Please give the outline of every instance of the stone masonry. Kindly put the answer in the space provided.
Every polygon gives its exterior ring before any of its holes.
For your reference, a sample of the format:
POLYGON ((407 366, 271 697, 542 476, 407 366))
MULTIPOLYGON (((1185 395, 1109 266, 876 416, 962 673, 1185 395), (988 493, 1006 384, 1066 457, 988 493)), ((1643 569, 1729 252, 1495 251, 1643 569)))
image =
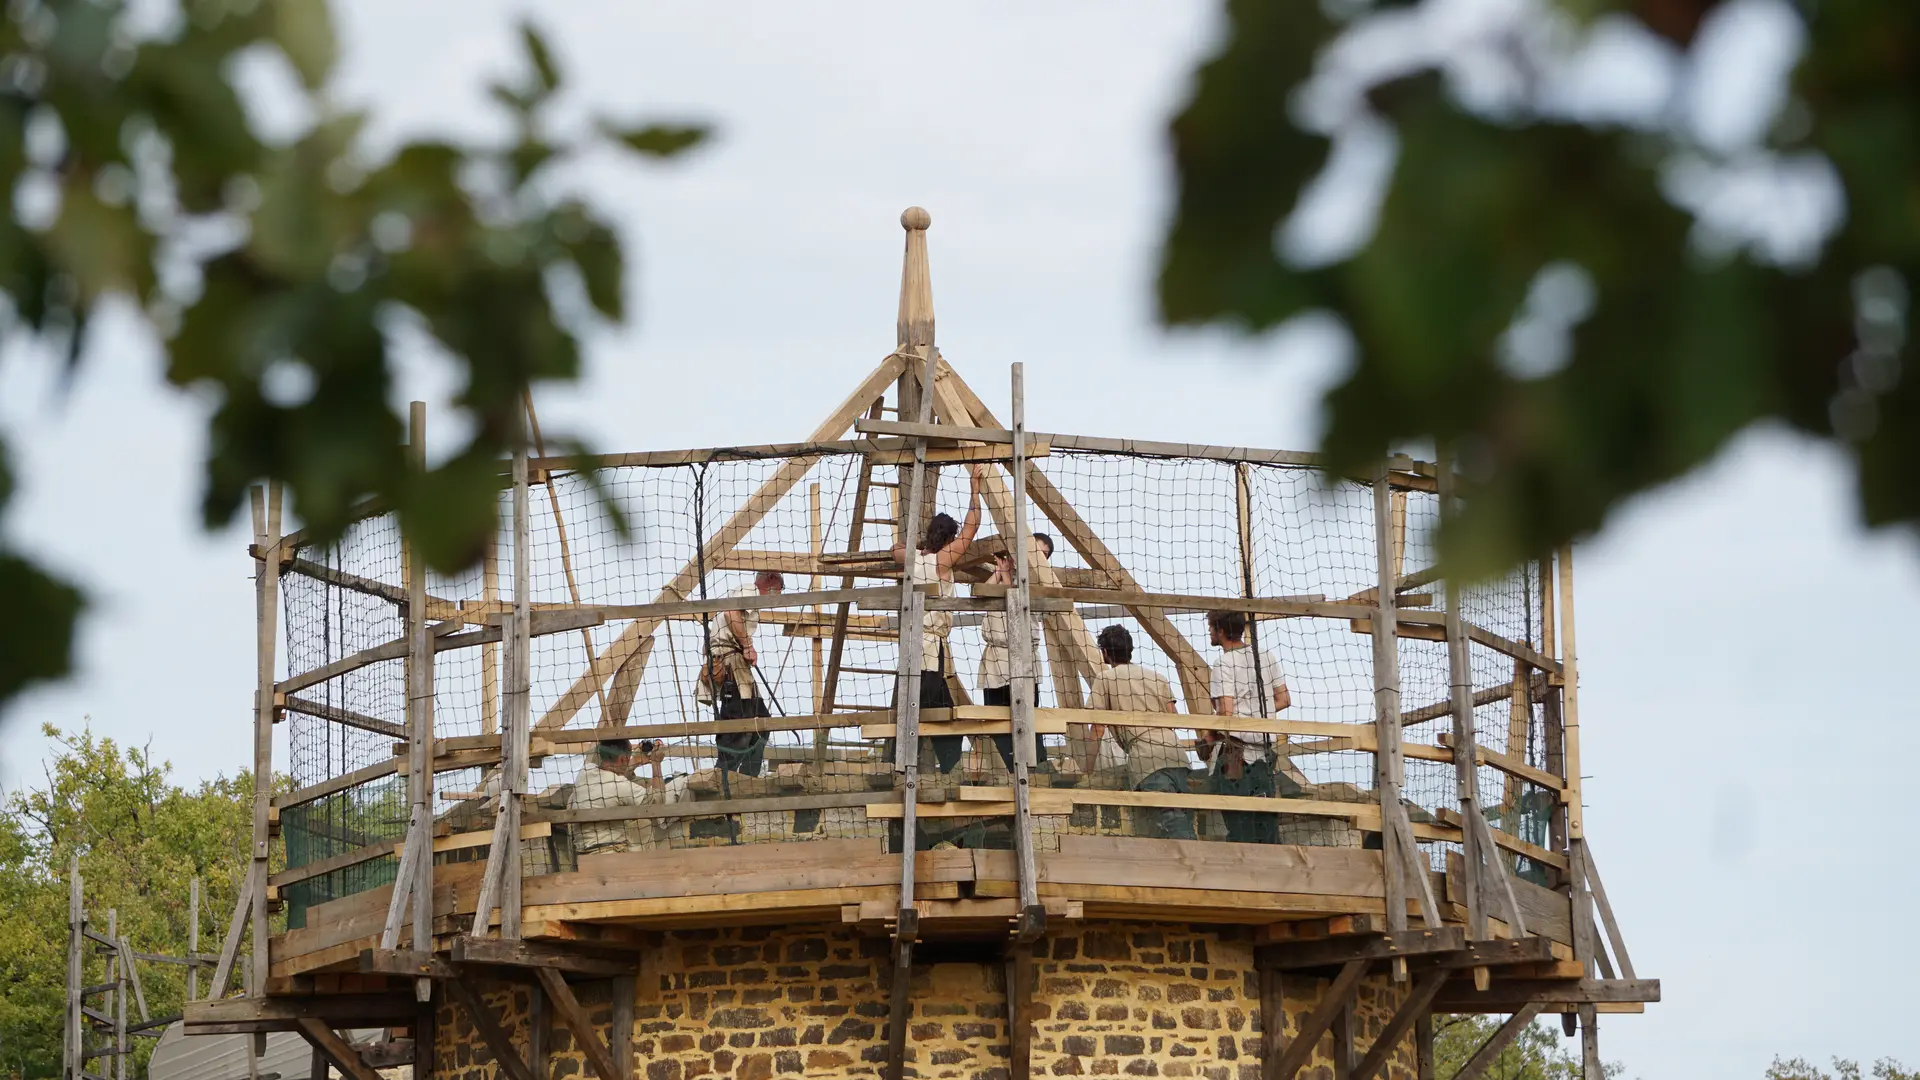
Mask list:
MULTIPOLYGON (((777 1077, 879 1077, 884 1065, 891 972, 889 941, 837 926, 676 930, 667 934, 656 987, 636 987, 633 1080, 773 1080, 777 1077)), ((1182 1080, 1260 1080, 1261 1020, 1251 933, 1243 927, 1098 922, 1062 924, 1035 946, 1031 1063, 1032 1077, 1167 1077, 1182 1080)), ((907 1072, 926 1080, 1010 1080, 1005 964, 983 946, 983 961, 915 965, 907 1072)), ((506 1080, 463 1009, 442 1003, 436 1027, 436 1080, 506 1080)), ((1404 992, 1380 976, 1363 983, 1354 1011, 1354 1047, 1363 1054, 1404 992)), ((528 985, 483 982, 476 986, 519 1048, 528 1045, 528 985)), ((548 1038, 551 1080, 595 1080, 566 1027, 553 1020, 548 1038)), ((1290 977, 1282 982, 1286 1028, 1295 1031, 1325 986, 1314 980, 1290 977)), ((610 1021, 609 984, 602 980, 573 984, 602 1035, 610 1021)), ((1413 1047, 1408 1037, 1381 1073, 1392 1080, 1413 1080, 1413 1047)), ((1333 1080, 1326 1039, 1301 1077, 1333 1080)))

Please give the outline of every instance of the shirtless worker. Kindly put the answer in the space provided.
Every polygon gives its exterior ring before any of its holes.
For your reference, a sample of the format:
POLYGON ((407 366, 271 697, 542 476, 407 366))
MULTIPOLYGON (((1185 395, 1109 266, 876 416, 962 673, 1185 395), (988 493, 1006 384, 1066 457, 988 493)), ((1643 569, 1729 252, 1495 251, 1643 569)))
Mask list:
MULTIPOLYGON (((731 610, 710 625, 709 663, 703 678, 703 690, 709 691, 717 681, 720 720, 768 717, 771 713, 758 691, 755 669, 758 658, 754 640, 760 618, 756 610, 731 610)), ((719 769, 731 769, 747 776, 759 776, 764 762, 766 735, 760 732, 737 732, 715 735, 719 769)), ((779 594, 784 591, 784 578, 777 571, 758 572, 752 584, 741 586, 728 595, 735 597, 779 594)), ((710 695, 703 703, 712 704, 710 695)))

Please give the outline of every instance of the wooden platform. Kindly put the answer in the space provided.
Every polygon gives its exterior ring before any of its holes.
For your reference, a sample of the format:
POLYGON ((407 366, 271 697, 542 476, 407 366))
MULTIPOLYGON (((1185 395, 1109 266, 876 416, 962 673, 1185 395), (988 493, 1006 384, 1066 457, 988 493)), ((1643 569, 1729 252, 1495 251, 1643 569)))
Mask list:
MULTIPOLYGON (((613 927, 656 929, 730 924, 865 921, 857 912, 898 908, 899 863, 876 838, 626 852, 586 856, 577 871, 526 878, 523 887, 523 935, 532 940, 579 940, 613 927)), ((1208 922, 1264 925, 1345 915, 1382 915, 1385 903, 1380 852, 1359 849, 1064 835, 1059 851, 1038 855, 1040 890, 1054 917, 1208 922)), ((921 924, 927 936, 999 932, 1017 892, 1011 851, 949 849, 921 852, 917 859, 915 900, 930 904, 921 924)), ((300 976, 356 971, 360 952, 376 946, 391 889, 381 888, 309 908, 306 925, 271 940, 271 974, 281 986, 300 976)), ((483 863, 436 866, 435 934, 449 938, 469 930, 483 863)), ((1565 896, 1516 880, 1531 930, 1565 947, 1572 942, 1565 896)), ((1447 898, 1443 919, 1460 921, 1456 889, 1435 873, 1435 896, 1447 898)), ((403 930, 400 948, 413 948, 403 930)))

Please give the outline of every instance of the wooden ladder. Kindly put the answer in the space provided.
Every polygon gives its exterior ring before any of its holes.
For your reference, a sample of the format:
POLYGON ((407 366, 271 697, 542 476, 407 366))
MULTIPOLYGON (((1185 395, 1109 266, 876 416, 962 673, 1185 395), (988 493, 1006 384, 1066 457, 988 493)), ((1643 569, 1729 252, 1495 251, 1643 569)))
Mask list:
MULTIPOLYGON (((870 457, 863 457, 852 510, 847 551, 849 555, 861 553, 867 525, 892 525, 897 533, 899 483, 876 480, 873 474, 876 466, 870 457), (888 499, 890 517, 869 517, 874 488, 894 491, 888 499)), ((825 715, 838 711, 837 690, 840 675, 849 670, 844 663, 845 645, 852 605, 843 602, 836 609, 828 664, 823 686, 821 710, 825 715)), ((884 404, 883 397, 875 400, 868 412, 869 419, 878 419, 886 412, 898 412, 884 404)), ((842 578, 842 590, 855 587, 856 576, 849 574, 842 578)), ((893 672, 861 668, 860 673, 894 674, 893 672)))

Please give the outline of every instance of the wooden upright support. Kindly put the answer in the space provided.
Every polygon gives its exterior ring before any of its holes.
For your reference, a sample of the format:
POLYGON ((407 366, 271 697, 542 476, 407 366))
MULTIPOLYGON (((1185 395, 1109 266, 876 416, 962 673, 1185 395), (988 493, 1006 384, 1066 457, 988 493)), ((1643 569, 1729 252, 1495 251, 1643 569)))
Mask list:
POLYGON ((506 618, 504 636, 507 680, 500 788, 495 825, 471 931, 477 937, 485 934, 496 906, 500 917, 500 936, 505 939, 519 938, 521 915, 520 803, 528 782, 530 717, 531 540, 529 478, 526 439, 517 439, 512 462, 513 608, 506 618))
POLYGON ((247 993, 251 996, 264 996, 269 970, 268 870, 270 850, 270 812, 273 774, 272 753, 274 710, 275 644, 277 637, 281 561, 279 547, 282 537, 282 493, 279 481, 271 481, 264 493, 257 485, 253 490, 255 549, 259 554, 256 569, 257 636, 256 661, 256 698, 252 771, 254 782, 252 846, 248 893, 251 903, 252 958, 247 993))
POLYGON ((84 970, 84 912, 79 857, 75 853, 70 862, 69 902, 69 923, 66 990, 66 1018, 63 1049, 64 1080, 78 1080, 85 1067, 84 1054, 84 1015, 82 1011, 82 991, 84 970))
MULTIPOLYGON (((1487 939, 1488 890, 1499 903, 1512 936, 1525 935, 1525 923, 1500 853, 1485 819, 1478 786, 1478 748, 1469 639, 1465 633, 1461 607, 1461 592, 1457 575, 1448 574, 1445 584, 1445 629, 1449 658, 1454 763, 1462 833, 1463 860, 1466 870, 1462 886, 1467 905, 1470 936, 1475 940, 1487 939)), ((1435 462, 1442 523, 1453 519, 1456 479, 1450 454, 1443 447, 1435 462)), ((1472 971, 1476 988, 1485 991, 1490 984, 1490 974, 1484 966, 1472 971)))
POLYGON ((1023 943, 1039 938, 1045 931, 1046 911, 1039 898, 1030 803, 1030 770, 1034 763, 1035 738, 1033 711, 1038 676, 1031 631, 1030 552, 1027 522, 1024 365, 1016 362, 1011 369, 1012 412, 1013 534, 1007 538, 1014 556, 1014 580, 1005 598, 1010 678, 1011 723, 1014 758, 1013 780, 1016 809, 1014 833, 1018 895, 1021 912, 1015 934, 1023 943))
MULTIPOLYGON (((1378 586, 1376 592, 1376 616, 1373 620, 1376 758, 1376 790, 1381 810, 1383 868, 1388 929, 1394 931, 1405 930, 1408 900, 1418 900, 1427 926, 1439 926, 1439 917, 1423 855, 1414 838, 1400 797, 1405 764, 1401 748, 1400 689, 1397 632, 1397 588, 1399 577, 1393 542, 1393 498, 1385 463, 1377 468, 1373 485, 1378 586)), ((1407 981, 1407 966, 1403 957, 1390 962, 1395 981, 1407 981)))
MULTIPOLYGON (((896 680, 895 765, 902 793, 900 897, 893 944, 893 967, 888 1036, 888 1080, 903 1080, 913 945, 918 931, 914 892, 918 781, 920 683, 925 662, 922 638, 926 599, 915 565, 921 522, 926 509, 924 485, 926 444, 924 437, 912 437, 913 463, 906 485, 905 518, 900 533, 903 557, 898 676, 896 680)), ((934 375, 937 355, 925 233, 931 217, 923 208, 911 207, 900 217, 906 236, 898 329, 899 351, 912 357, 927 392, 917 395, 919 424, 932 421, 934 375)))

